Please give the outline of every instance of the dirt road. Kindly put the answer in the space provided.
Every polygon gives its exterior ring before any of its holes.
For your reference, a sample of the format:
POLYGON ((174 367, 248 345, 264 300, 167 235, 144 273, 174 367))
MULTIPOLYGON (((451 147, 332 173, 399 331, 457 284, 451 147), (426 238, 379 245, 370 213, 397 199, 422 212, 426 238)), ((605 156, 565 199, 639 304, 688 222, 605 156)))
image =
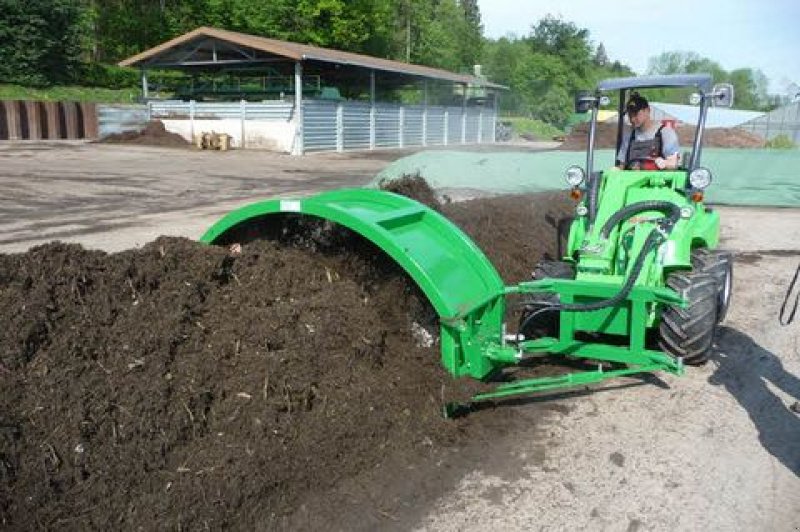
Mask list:
MULTIPOLYGON (((361 505, 341 507, 370 529, 479 530, 800 530, 800 416, 789 409, 800 397, 800 322, 785 328, 778 324, 777 313, 792 272, 800 262, 800 210, 722 208, 724 247, 737 253, 733 305, 718 340, 718 352, 706 367, 689 369, 683 378, 667 376, 623 380, 588 393, 582 391, 546 399, 549 414, 541 419, 541 398, 508 406, 519 416, 512 430, 463 453, 451 454, 408 476, 415 484, 393 477, 387 490, 398 493, 399 503, 388 513, 361 505)), ((162 234, 198 237, 214 220, 234 206, 266 195, 295 194, 367 182, 392 156, 316 155, 300 159, 256 152, 204 153, 153 148, 82 145, 68 146, 27 145, 0 147, 0 253, 20 251, 47 240, 62 239, 112 251, 140 245, 162 234)))

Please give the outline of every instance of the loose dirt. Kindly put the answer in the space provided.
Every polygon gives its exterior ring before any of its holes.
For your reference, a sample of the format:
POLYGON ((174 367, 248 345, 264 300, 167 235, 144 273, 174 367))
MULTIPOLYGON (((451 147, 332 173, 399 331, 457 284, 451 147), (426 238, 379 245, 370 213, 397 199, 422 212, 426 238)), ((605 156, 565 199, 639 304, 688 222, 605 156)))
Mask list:
POLYGON ((178 134, 167 131, 164 125, 161 121, 155 120, 147 123, 144 129, 140 131, 128 131, 109 135, 103 138, 100 142, 104 143, 125 144, 130 144, 154 146, 187 148, 191 146, 183 137, 178 134))
MULTIPOLYGON (((703 137, 703 146, 708 147, 739 148, 764 148, 764 140, 756 135, 738 128, 714 128, 705 130, 703 137)), ((573 151, 581 151, 586 149, 588 139, 589 123, 583 123, 575 126, 559 149, 573 151)), ((598 123, 596 133, 596 149, 614 149, 616 145, 617 133, 617 123, 598 123)), ((681 146, 690 147, 694 140, 695 127, 690 125, 679 125, 676 130, 681 146)))
MULTIPOLYGON (((370 474, 382 466, 396 478, 437 449, 459 449, 471 440, 486 440, 499 434, 507 412, 447 422, 440 417, 441 400, 472 384, 452 381, 439 366, 438 345, 427 345, 425 334, 435 329, 433 312, 410 280, 369 243, 342 229, 321 224, 301 225, 287 218, 269 241, 244 242, 241 252, 175 238, 160 238, 140 249, 111 254, 60 243, 46 244, 21 254, 0 255, 0 407, 0 521, 6 529, 235 528, 295 527, 311 506, 347 498, 355 478, 380 500, 383 480, 370 474)), ((435 205, 476 240, 509 283, 526 278, 537 259, 558 254, 556 228, 572 207, 562 194, 544 194, 435 205)), ((302 527, 326 529, 325 512, 314 512, 302 527)), ((431 193, 419 180, 407 192, 431 193)))

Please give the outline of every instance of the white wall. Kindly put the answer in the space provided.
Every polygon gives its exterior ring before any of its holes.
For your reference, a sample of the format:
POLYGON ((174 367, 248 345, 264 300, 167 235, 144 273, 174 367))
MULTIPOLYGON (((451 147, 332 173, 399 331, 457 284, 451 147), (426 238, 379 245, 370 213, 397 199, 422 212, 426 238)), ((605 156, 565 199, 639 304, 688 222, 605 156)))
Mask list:
POLYGON ((226 133, 232 137, 232 146, 238 148, 256 148, 289 153, 293 145, 295 134, 295 123, 288 121, 242 120, 237 118, 207 119, 196 119, 192 121, 187 119, 172 119, 162 118, 165 128, 169 131, 180 135, 190 142, 194 142, 194 136, 204 133, 226 133), (242 143, 243 128, 245 143, 242 143))

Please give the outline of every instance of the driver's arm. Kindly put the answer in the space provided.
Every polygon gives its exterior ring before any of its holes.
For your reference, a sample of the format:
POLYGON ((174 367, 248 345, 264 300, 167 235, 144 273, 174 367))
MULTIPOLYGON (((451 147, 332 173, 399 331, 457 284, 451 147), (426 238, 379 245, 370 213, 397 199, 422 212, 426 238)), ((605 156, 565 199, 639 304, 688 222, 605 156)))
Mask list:
POLYGON ((661 130, 662 140, 662 157, 656 158, 654 162, 659 169, 676 169, 679 164, 680 148, 676 131, 669 127, 665 127, 661 130))
POLYGON ((676 153, 666 158, 662 157, 656 158, 654 162, 659 169, 677 169, 679 162, 679 155, 680 154, 676 153))
POLYGON ((630 136, 630 132, 627 128, 623 130, 622 141, 620 145, 620 148, 616 156, 615 167, 622 170, 625 166, 626 158, 630 136))

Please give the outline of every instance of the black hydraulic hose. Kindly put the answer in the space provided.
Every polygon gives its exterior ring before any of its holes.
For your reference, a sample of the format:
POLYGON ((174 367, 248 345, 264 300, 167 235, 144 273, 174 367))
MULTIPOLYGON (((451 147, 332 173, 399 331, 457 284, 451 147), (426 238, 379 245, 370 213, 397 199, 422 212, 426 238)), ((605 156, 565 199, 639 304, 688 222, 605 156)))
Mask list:
POLYGON ((666 201, 642 201, 627 206, 614 213, 606 222, 603 226, 600 232, 600 238, 607 239, 611 231, 622 221, 641 212, 654 210, 663 212, 668 215, 668 219, 674 224, 680 217, 680 207, 672 202, 666 201))
POLYGON ((654 228, 649 234, 643 245, 641 250, 635 261, 630 273, 620 291, 610 298, 592 303, 576 303, 572 304, 550 303, 526 317, 518 327, 518 331, 522 331, 536 317, 546 312, 555 311, 589 312, 616 305, 627 298, 643 268, 644 262, 649 252, 656 248, 666 240, 680 217, 680 208, 673 203, 665 201, 646 201, 633 204, 620 210, 609 219, 604 226, 601 232, 605 239, 610 230, 623 219, 639 212, 650 210, 670 210, 669 216, 658 221, 659 227, 654 228))
POLYGON ((648 236, 625 283, 619 292, 610 298, 592 303, 576 304, 545 303, 549 305, 535 311, 524 319, 518 327, 518 332, 524 330, 533 319, 546 312, 555 311, 589 312, 616 305, 620 302, 627 298, 635 283, 642 269, 647 254, 665 240, 664 236, 658 228, 654 228, 648 236))

